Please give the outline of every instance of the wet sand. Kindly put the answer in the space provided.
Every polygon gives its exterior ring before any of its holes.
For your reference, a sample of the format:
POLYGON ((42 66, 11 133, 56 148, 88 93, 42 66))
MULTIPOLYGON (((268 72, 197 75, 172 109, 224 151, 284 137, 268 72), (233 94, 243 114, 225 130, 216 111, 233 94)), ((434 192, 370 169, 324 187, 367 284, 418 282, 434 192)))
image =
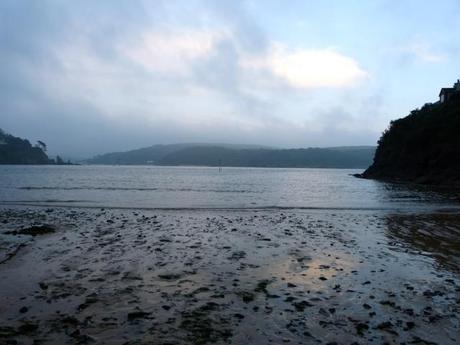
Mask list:
POLYGON ((131 210, 18 208, 0 209, 0 343, 11 344, 366 344, 457 344, 460 337, 460 214, 390 214, 378 211, 276 210, 131 210))

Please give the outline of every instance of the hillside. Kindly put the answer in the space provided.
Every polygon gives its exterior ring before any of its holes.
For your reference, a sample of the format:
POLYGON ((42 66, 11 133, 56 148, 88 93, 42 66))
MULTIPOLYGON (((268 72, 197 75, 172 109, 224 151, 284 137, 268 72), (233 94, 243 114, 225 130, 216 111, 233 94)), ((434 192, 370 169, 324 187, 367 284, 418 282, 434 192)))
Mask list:
POLYGON ((89 164, 116 165, 156 164, 160 164, 163 158, 170 154, 187 148, 199 146, 205 147, 215 146, 232 149, 250 149, 263 148, 262 146, 252 145, 242 145, 220 144, 211 144, 199 143, 197 144, 181 143, 180 144, 160 145, 155 145, 148 147, 122 152, 116 152, 99 155, 93 158, 84 161, 89 164))
POLYGON ((363 168, 369 165, 372 159, 375 149, 374 147, 348 147, 326 148, 290 149, 277 149, 253 146, 214 144, 177 144, 175 145, 158 145, 147 148, 118 153, 112 153, 98 156, 86 162, 93 164, 140 164, 173 165, 213 166, 258 167, 304 167, 327 168, 363 168))
POLYGON ((86 161, 86 163, 91 164, 115 165, 120 164, 125 165, 148 164, 153 164, 159 162, 162 158, 168 154, 188 146, 181 144, 176 144, 174 145, 155 145, 150 147, 137 149, 124 152, 116 152, 99 155, 86 161))
POLYGON ((0 164, 49 164, 50 162, 46 154, 40 146, 32 146, 29 141, 6 133, 0 129, 0 164))
POLYGON ((460 97, 457 95, 445 103, 428 104, 418 110, 414 110, 406 117, 391 122, 389 127, 383 134, 379 141, 373 163, 362 175, 362 177, 389 180, 414 182, 424 184, 431 184, 460 185, 460 97))

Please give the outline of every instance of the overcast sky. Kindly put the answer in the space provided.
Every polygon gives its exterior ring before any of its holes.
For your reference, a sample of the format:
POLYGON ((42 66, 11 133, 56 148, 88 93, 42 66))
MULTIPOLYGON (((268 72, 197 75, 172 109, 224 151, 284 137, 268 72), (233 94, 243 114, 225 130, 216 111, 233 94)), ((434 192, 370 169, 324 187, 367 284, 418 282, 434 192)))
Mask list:
POLYGON ((407 115, 410 110, 437 99, 439 88, 453 84, 460 75, 460 0, 422 1, 418 0, 254 1, 92 0, 85 1, 1 0, 0 5, 0 128, 32 141, 43 140, 48 144, 50 153, 76 157, 85 157, 104 152, 131 149, 159 143, 194 142, 221 142, 296 147, 353 145, 374 145, 390 120, 407 115))

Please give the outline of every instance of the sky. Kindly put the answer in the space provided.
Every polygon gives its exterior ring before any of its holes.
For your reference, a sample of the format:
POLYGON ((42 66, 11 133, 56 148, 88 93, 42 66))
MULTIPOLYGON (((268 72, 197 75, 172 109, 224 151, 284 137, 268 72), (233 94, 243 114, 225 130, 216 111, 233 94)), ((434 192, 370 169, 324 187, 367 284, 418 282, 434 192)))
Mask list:
POLYGON ((84 158, 107 152, 120 151, 158 144, 193 142, 209 142, 268 145, 278 147, 316 147, 362 145, 374 145, 391 120, 402 117, 425 103, 437 101, 440 87, 450 87, 460 76, 460 0, 421 1, 417 0, 332 0, 316 1, 254 0, 248 1, 226 0, 97 0, 62 1, 58 0, 1 0, 0 5, 0 127, 11 134, 47 143, 50 154, 84 158))

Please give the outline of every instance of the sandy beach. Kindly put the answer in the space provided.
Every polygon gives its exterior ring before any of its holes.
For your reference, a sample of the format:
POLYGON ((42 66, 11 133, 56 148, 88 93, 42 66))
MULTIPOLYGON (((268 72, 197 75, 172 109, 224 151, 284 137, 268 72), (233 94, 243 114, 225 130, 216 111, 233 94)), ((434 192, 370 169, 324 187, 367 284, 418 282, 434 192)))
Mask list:
POLYGON ((460 296, 460 214, 386 214, 376 211, 290 210, 127 210, 17 207, 13 209, 3 208, 0 213, 1 232, 0 297, 0 343, 11 344, 274 344, 365 344, 369 343, 408 344, 456 344, 460 332, 459 306, 460 296))

